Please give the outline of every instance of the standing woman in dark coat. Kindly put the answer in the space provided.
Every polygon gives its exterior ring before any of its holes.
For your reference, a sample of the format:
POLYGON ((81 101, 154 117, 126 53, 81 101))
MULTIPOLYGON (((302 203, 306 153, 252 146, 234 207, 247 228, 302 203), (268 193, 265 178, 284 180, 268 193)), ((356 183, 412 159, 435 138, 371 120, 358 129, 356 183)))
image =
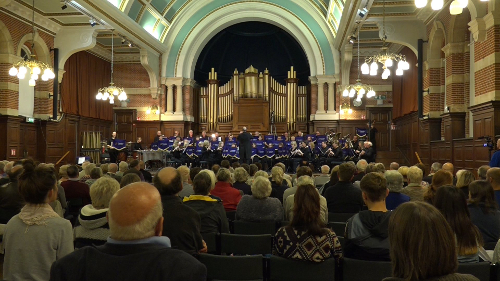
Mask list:
POLYGON ((243 131, 238 135, 237 139, 239 142, 239 146, 240 162, 250 164, 251 158, 252 145, 251 142, 252 136, 251 134, 247 132, 247 128, 243 126, 243 131))

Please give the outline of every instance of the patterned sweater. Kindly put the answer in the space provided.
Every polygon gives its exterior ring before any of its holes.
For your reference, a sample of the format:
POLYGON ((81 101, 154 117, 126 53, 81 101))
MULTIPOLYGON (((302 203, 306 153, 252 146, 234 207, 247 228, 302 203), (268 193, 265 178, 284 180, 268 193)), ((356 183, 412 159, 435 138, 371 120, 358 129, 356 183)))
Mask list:
POLYGON ((333 257, 338 261, 342 256, 342 252, 341 245, 336 235, 332 230, 328 229, 326 235, 320 236, 316 236, 310 235, 306 232, 296 230, 289 226, 279 228, 274 238, 274 243, 273 254, 287 258, 315 262, 322 262, 327 259, 333 257))

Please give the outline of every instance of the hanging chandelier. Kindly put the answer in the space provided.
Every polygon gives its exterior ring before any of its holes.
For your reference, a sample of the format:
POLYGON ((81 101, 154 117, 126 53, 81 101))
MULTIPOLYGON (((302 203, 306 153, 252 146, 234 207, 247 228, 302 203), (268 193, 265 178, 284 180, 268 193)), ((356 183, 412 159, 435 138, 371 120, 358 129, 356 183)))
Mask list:
POLYGON ((110 104, 114 104, 115 95, 119 101, 123 101, 127 100, 127 96, 123 88, 115 86, 113 82, 114 52, 114 30, 112 30, 111 43, 112 41, 111 60, 111 80, 109 86, 101 88, 98 90, 98 94, 96 95, 96 99, 105 101, 109 99, 110 104))
POLYGON ((158 115, 160 113, 159 109, 157 105, 152 105, 154 106, 148 107, 147 111, 146 109, 146 114, 148 114, 148 115, 152 113, 158 115))
MULTIPOLYGON (((387 38, 385 28, 385 0, 383 2, 383 22, 382 26, 383 30, 382 45, 382 52, 374 56, 366 58, 364 63, 361 67, 361 71, 364 75, 368 74, 372 76, 376 76, 379 68, 378 63, 382 64, 382 79, 385 80, 390 76, 391 72, 389 68, 396 64, 397 64, 397 68, 395 74, 398 76, 402 76, 404 71, 409 69, 409 64, 406 60, 405 56, 400 54, 396 54, 388 52, 388 48, 385 44, 387 38)), ((442 0, 433 0, 436 1, 444 1, 442 0)))
POLYGON ((351 84, 345 87, 342 94, 343 97, 347 97, 352 98, 355 96, 357 101, 361 101, 362 97, 366 94, 366 97, 369 98, 373 97, 377 94, 376 93, 370 85, 365 84, 361 83, 359 65, 360 67, 360 49, 359 45, 360 43, 359 32, 360 26, 358 22, 357 32, 358 32, 357 40, 358 38, 357 45, 357 49, 358 57, 357 55, 358 65, 357 63, 358 71, 358 77, 355 84, 351 84))
POLYGON ((29 59, 20 61, 16 63, 10 68, 9 73, 10 76, 16 76, 20 79, 25 79, 28 69, 30 70, 29 86, 35 86, 38 79, 41 78, 42 81, 47 81, 55 78, 55 74, 50 66, 43 62, 36 60, 36 56, 34 53, 34 40, 35 32, 34 17, 35 11, 34 0, 33 0, 32 7, 33 12, 32 15, 32 38, 31 51, 32 53, 29 59))

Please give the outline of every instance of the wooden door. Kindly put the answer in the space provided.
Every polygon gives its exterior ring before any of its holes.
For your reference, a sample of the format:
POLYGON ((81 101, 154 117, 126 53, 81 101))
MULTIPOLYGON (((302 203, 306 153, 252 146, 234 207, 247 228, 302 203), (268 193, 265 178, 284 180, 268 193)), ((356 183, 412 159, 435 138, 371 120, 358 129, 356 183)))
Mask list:
POLYGON ((390 121, 392 120, 392 107, 367 107, 368 115, 369 120, 375 121, 374 127, 377 129, 376 140, 377 151, 386 151, 390 150, 390 145, 394 146, 394 141, 391 141, 390 121))

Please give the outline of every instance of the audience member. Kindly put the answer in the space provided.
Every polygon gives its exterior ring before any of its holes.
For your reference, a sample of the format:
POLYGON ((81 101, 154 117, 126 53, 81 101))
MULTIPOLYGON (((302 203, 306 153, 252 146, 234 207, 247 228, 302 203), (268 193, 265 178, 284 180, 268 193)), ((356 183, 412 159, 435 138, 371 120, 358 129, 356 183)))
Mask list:
POLYGON ((161 196, 161 200, 163 207, 163 235, 169 237, 173 248, 182 250, 194 255, 200 252, 206 252, 207 248, 200 234, 201 222, 199 214, 191 208, 183 204, 178 194, 182 189, 182 179, 180 174, 174 167, 167 167, 160 170, 153 179, 153 184, 158 190, 161 196))
POLYGON ((453 175, 453 185, 456 185, 457 178, 456 178, 454 170, 454 165, 452 163, 448 162, 444 164, 443 163, 442 170, 449 172, 453 175))
POLYGON ((109 228, 107 218, 109 203, 114 194, 121 188, 117 181, 109 177, 102 177, 94 182, 94 183, 90 188, 90 195, 92 203, 82 208, 78 217, 79 225, 75 227, 73 231, 75 240, 75 248, 81 248, 85 246, 96 246, 104 244, 109 236, 109 228))
POLYGON ((141 181, 140 177, 136 174, 132 173, 128 173, 130 174, 125 175, 121 178, 120 187, 121 188, 122 188, 132 183, 139 182, 141 181))
POLYGON ((407 175, 407 180, 408 184, 406 188, 405 188, 400 192, 410 197, 410 201, 424 201, 424 196, 427 192, 428 188, 421 185, 423 176, 423 173, 421 169, 415 166, 411 166, 413 167, 408 168, 407 175))
POLYGON ((469 198, 469 184, 475 181, 475 177, 473 173, 471 171, 464 169, 460 169, 462 170, 457 171, 456 176, 457 180, 455 186, 463 192, 467 199, 468 196, 469 198))
MULTIPOLYGON (((306 175, 310 177, 312 177, 313 172, 312 171, 309 167, 303 166, 302 166, 297 169, 296 178, 297 179, 301 177, 306 175)), ((283 203, 285 203, 288 196, 292 195, 296 192, 297 188, 298 185, 296 183, 294 186, 286 189, 283 194, 283 203)))
MULTIPOLYGON (((389 191, 389 193, 386 199, 386 206, 388 210, 393 210, 403 203, 410 201, 410 197, 402 193, 403 189, 403 178, 401 174, 395 170, 387 170, 384 175, 387 183, 387 187, 389 191)), ((422 199, 423 201, 423 194, 422 199)))
POLYGON ((101 177, 102 177, 102 172, 101 168, 97 167, 96 167, 92 169, 90 173, 90 179, 86 180, 85 183, 86 184, 90 187, 95 181, 101 177))
MULTIPOLYGON (((288 189, 288 185, 284 179, 284 172, 281 167, 277 166, 274 166, 271 170, 271 181, 272 191, 270 197, 276 198, 280 200, 281 203, 283 203, 285 190, 286 191, 288 189)), ((310 169, 307 167, 299 167, 302 168, 306 168, 310 169)))
POLYGON ((212 169, 212 171, 216 174, 220 168, 221 166, 217 164, 214 164, 211 169, 212 169))
POLYGON ((14 166, 14 162, 7 162, 9 163, 5 164, 4 171, 4 175, 1 179, 0 177, 0 186, 1 186, 10 182, 10 179, 8 175, 10 171, 13 167, 14 166))
POLYGON ((483 165, 479 167, 477 171, 478 175, 478 180, 487 180, 487 175, 486 177, 487 172, 490 168, 491 167, 487 165, 483 165))
POLYGON ((53 264, 51 271, 51 280, 60 281, 79 280, 83 281, 100 280, 104 281, 121 280, 206 280, 206 267, 193 257, 181 251, 170 248, 170 240, 162 235, 165 220, 162 217, 162 205, 158 191, 148 183, 134 183, 118 191, 110 202, 108 215, 109 219, 110 236, 104 245, 96 247, 86 247, 71 254, 53 264))
POLYGON ((129 168, 129 164, 125 161, 120 161, 118 165, 119 167, 119 171, 117 172, 116 173, 117 176, 121 177, 125 174, 123 173, 126 172, 129 168))
POLYGON ((59 174, 59 179, 58 183, 60 184, 60 183, 65 181, 68 180, 67 169, 70 165, 62 165, 59 169, 58 176, 59 174))
POLYGON ((363 201, 361 193, 361 190, 353 186, 351 182, 354 173, 354 169, 349 163, 344 163, 339 166, 338 178, 339 176, 339 182, 335 185, 329 188, 325 192, 325 197, 327 201, 328 207, 328 211, 334 213, 357 213, 362 209, 363 205, 363 201))
POLYGON ((134 160, 129 163, 129 169, 123 173, 123 177, 124 176, 128 174, 131 173, 138 175, 141 179, 141 181, 145 181, 143 174, 140 171, 140 167, 139 162, 138 160, 134 160))
POLYGON ((236 219, 239 220, 251 222, 279 222, 283 220, 283 207, 281 203, 277 198, 269 197, 272 191, 271 183, 268 178, 259 176, 254 179, 251 188, 252 190, 251 195, 244 195, 238 205, 236 212, 236 219))
MULTIPOLYGON (((284 204, 285 220, 290 221, 292 220, 295 201, 294 197, 295 193, 286 198, 284 204)), ((324 197, 320 195, 320 219, 326 224, 328 221, 328 212, 327 201, 324 197)), ((307 186, 311 185, 314 186, 314 182, 312 178, 308 175, 298 177, 296 189, 297 190, 303 186, 307 186)))
POLYGON ((390 163, 389 171, 390 170, 398 171, 396 170, 398 170, 400 166, 399 163, 395 162, 394 162, 390 163))
POLYGON ((320 188, 319 189, 320 194, 324 196, 325 195, 325 191, 330 187, 336 185, 339 179, 338 177, 339 165, 336 165, 331 171, 330 176, 330 180, 326 183, 320 188))
POLYGON ((364 159, 360 159, 356 164, 356 173, 353 178, 352 182, 359 181, 363 178, 366 173, 366 169, 368 165, 368 162, 364 159))
POLYGON ((445 185, 452 185, 453 183, 453 175, 445 170, 441 169, 433 175, 432 182, 428 189, 427 190, 424 195, 424 201, 431 204, 434 204, 434 197, 436 193, 438 188, 445 185))
POLYGON ((435 173, 440 170, 441 170, 442 166, 439 162, 436 162, 432 163, 429 175, 423 177, 423 181, 425 181, 430 185, 432 182, 432 178, 435 173))
POLYGON ((88 180, 91 179, 91 171, 98 166, 95 165, 97 164, 91 163, 90 163, 86 165, 84 169, 85 174, 80 178, 80 181, 84 183, 88 180))
POLYGON ((108 171, 107 175, 112 178, 113 178, 120 183, 122 178, 121 176, 116 175, 118 169, 118 165, 114 163, 110 163, 108 166, 108 171))
POLYGON ((250 186, 251 186, 256 172, 258 171, 258 169, 257 165, 253 164, 250 164, 249 167, 249 178, 248 178, 246 183, 250 186))
POLYGON ((217 178, 217 182, 214 189, 212 190, 211 194, 220 198, 223 204, 226 211, 235 211, 238 204, 242 196, 242 192, 232 187, 231 182, 231 175, 228 169, 224 168, 221 168, 216 176, 217 178))
POLYGON ((89 161, 84 161, 81 166, 81 171, 79 173, 79 179, 83 178, 86 174, 85 170, 87 165, 91 164, 90 163, 89 161))
POLYGON ((500 212, 494 196, 494 192, 491 186, 487 181, 481 180, 473 181, 469 186, 470 195, 468 205, 472 223, 478 228, 482 235, 483 241, 486 243, 497 242, 500 237, 500 212))
POLYGON ((361 211, 353 216, 347 221, 345 237, 344 256, 350 258, 375 261, 390 261, 389 249, 388 228, 391 211, 388 211, 385 200, 390 191, 387 188, 386 180, 382 174, 377 172, 373 172, 368 174, 361 180, 360 185, 363 200, 367 206, 368 210, 361 211))
POLYGON ((455 234, 456 240, 458 258, 458 262, 462 263, 475 262, 479 262, 479 249, 483 244, 483 239, 477 227, 472 223, 465 195, 459 190, 453 186, 448 185, 438 188, 434 200, 434 206, 441 212, 448 222, 451 228, 455 234))
POLYGON ((389 224, 390 255, 392 263, 392 273, 393 277, 383 279, 383 281, 424 280, 448 280, 477 281, 478 279, 470 275, 459 274, 455 273, 458 267, 457 258, 457 253, 454 234, 446 220, 440 212, 434 207, 426 203, 417 201, 405 203, 395 210, 390 219, 389 224))
MULTIPOLYGON (((66 198, 69 202, 73 200, 77 201, 81 200, 83 205, 90 204, 91 201, 89 191, 89 187, 86 183, 79 182, 78 176, 79 176, 78 172, 78 168, 73 165, 67 168, 67 172, 69 179, 66 181, 61 183, 61 185, 64 189, 66 198)), ((74 206, 77 207, 79 206, 74 206)))
MULTIPOLYGON (((246 183, 248 179, 249 176, 247 171, 242 167, 239 167, 235 169, 234 173, 234 177, 235 183, 234 181, 233 187, 241 191, 246 195, 252 195, 251 186, 246 183)), ((246 165, 248 164, 244 164, 242 165, 246 165)))
MULTIPOLYGON (((224 160, 220 162, 222 163, 221 164, 220 167, 222 168, 229 169, 231 166, 229 160, 224 160)), ((215 171, 214 172, 215 174, 215 171)))
POLYGON ((487 181, 489 181, 494 191, 495 197, 495 199, 498 205, 500 205, 500 168, 496 167, 491 167, 487 172, 487 181))
POLYGON ((194 194, 184 198, 184 204, 192 208, 200 215, 201 221, 201 233, 229 233, 229 225, 222 202, 209 196, 214 185, 212 185, 212 179, 209 173, 198 173, 193 180, 193 184, 194 194))
POLYGON ((403 176, 404 186, 405 188, 408 185, 407 176, 408 175, 409 167, 405 166, 401 166, 398 168, 398 172, 403 176))
POLYGON ((324 165, 319 169, 321 169, 321 173, 320 175, 315 177, 314 179, 314 183, 316 187, 320 187, 329 182, 330 178, 330 168, 328 165, 324 165))
POLYGON ((0 252, 4 253, 3 272, 3 280, 49 280, 51 263, 74 251, 73 244, 72 226, 70 222, 62 218, 50 207, 49 203, 55 201, 57 197, 57 179, 54 169, 42 165, 35 168, 34 163, 26 161, 23 166, 24 170, 19 177, 18 184, 20 193, 26 203, 19 213, 10 219, 5 227, 0 252))
POLYGON ((145 165, 144 161, 140 160, 139 163, 140 170, 139 170, 143 175, 144 180, 149 183, 152 183, 152 174, 148 171, 145 170, 145 165))
POLYGON ((24 172, 23 168, 20 164, 10 169, 8 173, 8 177, 10 180, 10 182, 0 187, 0 224, 6 224, 14 216, 20 212, 22 208, 25 204, 24 200, 20 193, 18 181, 19 176, 24 172))
POLYGON ((177 168, 177 169, 181 175, 183 188, 179 195, 181 198, 188 197, 193 194, 194 194, 194 190, 193 185, 189 183, 190 181, 190 170, 186 165, 182 165, 177 168))
POLYGON ((339 260, 342 256, 342 249, 339 241, 335 233, 330 228, 325 228, 325 224, 320 215, 320 196, 311 179, 309 178, 310 184, 300 186, 294 196, 293 218, 288 226, 280 227, 274 237, 274 243, 273 254, 287 258, 306 261, 317 262, 321 262, 329 258, 333 257, 339 260))

